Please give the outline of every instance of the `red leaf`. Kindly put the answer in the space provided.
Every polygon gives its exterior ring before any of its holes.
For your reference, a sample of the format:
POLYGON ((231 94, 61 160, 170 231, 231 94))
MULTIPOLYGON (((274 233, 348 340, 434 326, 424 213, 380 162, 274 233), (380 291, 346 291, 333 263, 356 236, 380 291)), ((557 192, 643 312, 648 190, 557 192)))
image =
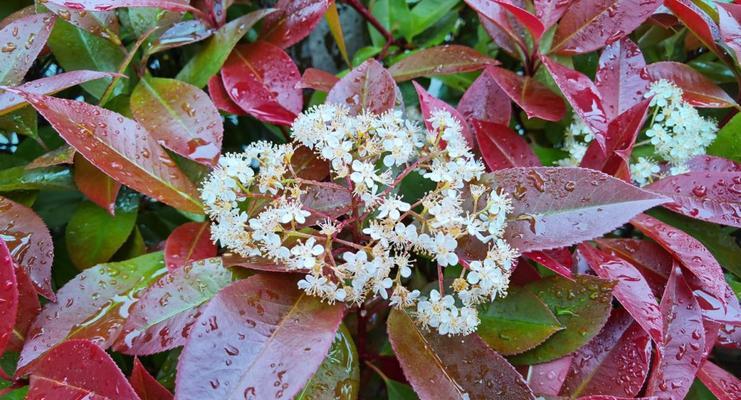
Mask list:
POLYGON ((586 244, 580 244, 578 249, 589 265, 596 274, 601 278, 618 281, 612 293, 615 297, 656 343, 662 342, 662 333, 661 316, 658 303, 645 279, 638 269, 623 259, 606 254, 586 244))
POLYGON ((660 296, 663 292, 664 285, 670 274, 673 263, 673 259, 671 255, 655 242, 647 240, 631 239, 611 239, 599 238, 595 240, 601 249, 611 252, 630 262, 634 266, 640 269, 649 284, 654 290, 654 294, 660 296))
MULTIPOLYGON (((269 272, 288 273, 294 271, 289 271, 285 265, 276 263, 266 258, 256 257, 245 258, 233 253, 226 253, 221 257, 225 267, 239 267, 259 271, 269 272)), ((306 272, 308 270, 300 270, 296 272, 306 272)))
POLYGON ((181 0, 76 0, 72 1, 68 0, 48 0, 48 2, 62 6, 73 10, 102 11, 107 11, 119 8, 125 8, 144 7, 157 8, 169 11, 180 12, 197 12, 198 10, 188 5, 187 1, 181 0))
POLYGON ((241 116, 248 115, 235 103, 234 103, 225 89, 221 75, 217 74, 210 78, 208 84, 208 89, 211 99, 216 107, 220 110, 227 113, 241 116))
POLYGON ((490 398, 492 393, 497 393, 496 398, 501 400, 514 399, 521 400, 535 398, 521 376, 505 359, 485 344, 481 338, 474 334, 463 337, 448 337, 429 330, 421 330, 405 312, 393 309, 388 319, 387 328, 390 342, 407 378, 421 400, 440 399, 461 399, 464 393, 473 398, 490 398))
POLYGON ((52 399, 56 400, 99 399, 122 400, 138 400, 139 398, 111 357, 103 350, 91 342, 84 340, 71 340, 61 344, 49 352, 31 372, 30 387, 27 399, 32 400, 52 399))
POLYGON ((102 208, 106 209, 111 215, 114 215, 116 199, 121 186, 120 184, 104 173, 79 154, 75 154, 74 163, 74 180, 77 187, 86 197, 102 208))
POLYGON ((221 73, 225 89, 233 101, 246 112, 263 121, 280 125, 290 125, 303 106, 303 99, 301 89, 296 89, 296 85, 300 79, 300 73, 293 61, 282 49, 268 42, 259 41, 248 44, 243 44, 236 46, 222 68, 221 73))
POLYGON ((483 121, 496 123, 507 126, 511 117, 511 102, 508 96, 502 90, 492 77, 489 71, 485 69, 466 91, 463 95, 458 104, 457 109, 465 118, 469 123, 474 119, 483 121))
POLYGON ((461 134, 465 139, 470 148, 475 149, 476 147, 476 141, 468 126, 463 116, 454 108, 445 102, 436 98, 430 94, 421 86, 417 82, 413 82, 415 88, 418 96, 422 115, 426 129, 431 130, 433 129, 429 120, 436 111, 439 110, 447 111, 454 119, 458 121, 461 126, 461 134))
POLYGON ((719 41, 720 37, 717 25, 699 8, 690 1, 682 0, 665 0, 664 4, 678 19, 682 21, 687 28, 702 42, 705 47, 717 53, 718 51, 715 43, 719 41))
POLYGON ((711 253, 696 239, 682 231, 647 215, 642 214, 633 218, 631 222, 636 228, 655 241, 670 253, 698 278, 704 288, 719 299, 723 299, 726 294, 726 286, 722 269, 711 253))
POLYGON ((570 55, 586 53, 614 42, 629 34, 646 21, 663 2, 659 0, 575 0, 571 4, 558 25, 552 45, 552 51, 564 55, 570 55))
MULTIPOLYGON (((52 94, 76 85, 93 80, 109 77, 116 75, 108 72, 104 72, 82 70, 67 72, 49 77, 27 82, 16 88, 21 91, 34 94, 52 94)), ((26 99, 19 94, 10 91, 0 92, 0 114, 5 114, 23 107, 26 103, 26 99)))
POLYGON ((535 0, 533 1, 537 16, 543 24, 546 29, 548 29, 558 21, 570 5, 573 0, 535 0))
POLYGON ((201 89, 176 79, 143 77, 130 96, 130 106, 132 115, 154 138, 165 147, 180 155, 196 162, 210 166, 214 166, 220 155, 223 136, 223 123, 216 107, 206 94, 201 89))
POLYGON ((0 315, 3 315, 0 319, 0 357, 4 354, 14 328, 19 305, 19 290, 13 261, 9 249, 0 235, 0 282, 3 282, 0 286, 0 315))
POLYGON ((96 167, 121 183, 171 206, 187 211, 201 213, 202 209, 195 187, 177 167, 174 162, 152 137, 137 123, 115 112, 82 102, 23 93, 27 99, 67 142, 96 167))
POLYGON ((720 34, 725 43, 735 54, 737 62, 741 62, 741 5, 737 4, 733 4, 717 3, 718 9, 720 34))
POLYGON ((547 268, 560 275, 570 280, 573 280, 571 268, 565 265, 560 261, 556 259, 551 255, 550 251, 534 251, 523 254, 528 258, 541 264, 547 268))
POLYGON ((144 400, 169 400, 173 399, 173 395, 152 376, 150 374, 135 356, 134 365, 129 380, 130 384, 139 396, 144 400))
POLYGON ((645 188, 672 198, 675 202, 664 205, 668 209, 687 216, 715 223, 737 227, 741 227, 741 176, 736 172, 690 172, 684 174, 666 177, 651 184, 645 188))
POLYGON ((13 259, 30 277, 39 293, 51 301, 55 301, 56 297, 51 287, 51 270, 54 252, 51 236, 44 222, 29 208, 0 196, 0 233, 8 248, 13 259))
POLYGON ((534 15, 522 8, 504 1, 496 0, 495 1, 513 15, 517 21, 525 27, 533 37, 537 43, 545 30, 544 24, 534 15))
POLYGON ((609 122, 605 136, 605 152, 597 141, 590 143, 585 154, 581 160, 580 167, 596 169, 629 182, 631 181, 630 176, 629 162, 633 147, 647 117, 650 101, 645 99, 609 122))
POLYGON ((166 240, 164 251, 165 260, 168 270, 173 270, 195 261, 217 256, 217 247, 211 240, 210 224, 207 222, 202 223, 194 222, 190 222, 177 227, 166 240))
POLYGON ((541 57, 544 64, 579 118, 590 128, 603 151, 605 150, 605 140, 604 135, 606 134, 608 125, 608 118, 602 102, 602 98, 598 89, 587 76, 575 70, 570 69, 545 57, 541 57))
POLYGON ((29 170, 38 168, 42 168, 64 164, 73 164, 74 156, 76 154, 76 150, 70 146, 66 145, 63 145, 36 158, 25 166, 25 169, 29 170))
POLYGON ((320 159, 314 151, 304 146, 297 146, 295 149, 291 158, 291 163, 293 170, 299 178, 320 182, 324 181, 329 175, 329 163, 325 160, 320 159))
POLYGON ((131 355, 150 355, 184 345, 205 305, 219 290, 231 283, 232 273, 222 265, 219 259, 210 259, 190 264, 172 271, 163 276, 142 292, 137 301, 130 309, 129 314, 113 346, 116 351, 131 355))
POLYGON ((724 158, 705 155, 701 155, 693 158, 687 162, 687 166, 690 171, 696 172, 700 172, 704 171, 709 172, 741 172, 741 164, 724 158))
POLYGON ((343 315, 344 306, 323 304, 319 299, 300 292, 294 280, 281 276, 258 274, 232 284, 221 291, 206 306, 181 354, 177 370, 176 397, 185 398, 291 398, 298 394, 322 362, 332 342, 343 315))
POLYGON ((528 384, 536 395, 543 396, 557 396, 559 393, 570 369, 573 357, 571 354, 549 362, 532 365, 530 366, 529 379, 528 384))
POLYGON ((489 122, 474 120, 473 124, 480 153, 490 171, 515 167, 540 166, 540 162, 524 138, 520 136, 506 126, 489 122))
POLYGON ((312 215, 308 217, 305 226, 315 225, 319 221, 326 219, 334 220, 351 210, 352 202, 352 192, 344 186, 328 182, 321 182, 321 185, 313 185, 303 194, 301 198, 304 209, 310 211, 312 215))
POLYGON ((683 90, 683 99, 687 102, 696 107, 715 108, 721 108, 732 107, 737 103, 722 89, 709 79, 689 66, 678 62, 665 61, 651 64, 647 66, 646 70, 651 80, 655 82, 661 79, 665 79, 673 83, 683 90))
POLYGON ((32 282, 24 270, 15 265, 15 276, 19 293, 18 302, 18 310, 13 329, 13 333, 7 347, 7 351, 20 352, 26 339, 26 335, 33 321, 40 312, 41 307, 36 290, 32 282))
POLYGON ((282 48, 288 47, 298 42, 310 34, 310 33, 323 16, 332 2, 332 0, 280 0, 273 6, 280 11, 265 18, 260 38, 265 41, 270 42, 282 48))
POLYGON ((328 93, 326 103, 335 103, 349 107, 352 113, 357 114, 367 111, 379 114, 392 109, 395 104, 397 87, 390 73, 379 63, 373 59, 369 59, 351 71, 336 83, 328 93))
POLYGON ((632 397, 639 393, 648 375, 651 352, 651 342, 648 336, 638 324, 634 322, 630 315, 622 309, 616 308, 602 331, 593 339, 574 353, 573 360, 568 374, 562 387, 561 394, 573 397, 581 395, 619 395, 632 397))
POLYGON ((513 195, 513 211, 505 233, 506 237, 512 246, 524 252, 564 247, 600 236, 627 222, 634 215, 644 210, 665 202, 664 198, 596 171, 578 168, 558 168, 536 167, 534 168, 515 168, 497 171, 486 175, 483 181, 495 188, 500 188, 513 195))
POLYGON ((622 114, 640 102, 648 88, 650 83, 643 70, 646 64, 639 47, 628 38, 624 38, 605 47, 600 56, 598 69, 595 78, 595 85, 599 90, 608 119, 611 120, 622 114))
POLYGON ((495 43, 507 51, 514 57, 524 57, 523 51, 527 48, 525 43, 520 34, 519 27, 510 20, 509 16, 505 10, 498 2, 487 0, 465 0, 466 4, 478 13, 481 23, 493 39, 495 43))
POLYGON ((702 361, 705 344, 705 337, 702 320, 701 310, 690 289, 684 279, 680 267, 674 266, 660 305, 664 321, 664 340, 658 345, 658 357, 649 380, 646 391, 646 395, 654 395, 664 398, 684 398, 692 383, 702 361))
POLYGON ((45 45, 53 27, 55 19, 51 14, 42 13, 22 17, 11 22, 0 31, 0 45, 2 49, 2 56, 3 60, 0 64, 0 85, 14 86, 20 84, 28 71, 45 45))
POLYGON ((495 67, 487 67, 487 70, 503 91, 527 114, 528 118, 536 117, 549 121, 558 121, 564 116, 566 109, 563 100, 557 94, 553 93, 550 89, 533 78, 520 76, 506 69, 495 67))
POLYGON ((708 389, 720 400, 736 400, 741 398, 741 381, 736 377, 706 359, 698 372, 697 376, 708 389))
POLYGON ((339 80, 336 76, 328 72, 314 68, 307 68, 304 73, 301 79, 297 84, 297 88, 305 89, 308 88, 324 92, 329 92, 332 88, 339 80))
POLYGON ((469 47, 461 45, 443 45, 419 50, 390 66, 388 70, 396 81, 400 82, 420 77, 425 77, 475 71, 481 69, 487 65, 497 65, 497 61, 481 54, 477 51, 469 47))

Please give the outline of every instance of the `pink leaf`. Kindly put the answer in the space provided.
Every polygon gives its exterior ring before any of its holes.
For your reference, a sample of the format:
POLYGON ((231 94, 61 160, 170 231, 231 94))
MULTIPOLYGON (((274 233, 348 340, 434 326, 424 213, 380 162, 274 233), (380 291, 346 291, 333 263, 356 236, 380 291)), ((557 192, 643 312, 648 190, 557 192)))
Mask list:
POLYGON ((684 279, 680 267, 674 266, 660 305, 664 321, 664 340, 658 345, 658 357, 649 380, 646 391, 646 395, 654 395, 664 398, 684 398, 690 387, 701 364, 705 345, 705 336, 700 308, 691 291, 684 279))
POLYGON ((647 66, 647 72, 651 80, 655 82, 661 79, 665 79, 673 83, 683 90, 683 99, 695 107, 716 108, 722 108, 731 107, 736 104, 732 97, 712 81, 693 69, 689 66, 678 62, 665 61, 651 64, 647 66))
POLYGON ((169 270, 173 270, 181 267, 191 262, 217 256, 217 250, 216 245, 212 242, 210 226, 208 222, 201 223, 195 222, 190 222, 177 227, 166 240, 164 252, 166 265, 169 270))
POLYGON ((657 181, 645 188, 672 198, 674 202, 664 205, 668 209, 687 216, 715 223, 737 227, 741 227, 741 175, 737 172, 690 172, 684 174, 666 177, 657 181))
POLYGON ((539 263, 547 268, 560 275, 570 280, 573 280, 572 272, 570 268, 552 256, 550 251, 534 251, 523 254, 528 258, 539 263))
POLYGON ((570 55, 586 53, 595 50, 618 40, 632 32, 651 16, 662 3, 660 0, 574 0, 559 23, 553 40, 552 51, 564 55, 570 55))
POLYGON ((717 26, 713 20, 709 17, 698 7, 692 1, 682 0, 665 0, 664 4, 701 42, 709 49, 717 53, 716 42, 719 42, 720 36, 717 26))
POLYGON ((390 73, 379 63, 373 59, 369 59, 351 71, 334 85, 327 95, 326 102, 339 104, 349 107, 352 113, 357 114, 366 111, 380 114, 393 108, 396 100, 396 85, 390 73))
POLYGON ((540 166, 540 162, 524 138, 518 135, 506 126, 495 123, 476 120, 474 120, 473 125, 480 153, 490 171, 515 167, 540 166))
POLYGON ((288 277, 258 274, 227 286, 209 302, 193 329, 180 357, 177 370, 176 397, 181 398, 292 398, 298 394, 325 358, 343 316, 344 306, 324 304, 316 297, 306 295, 296 287, 296 282, 288 277))
POLYGON ((514 16, 516 20, 526 28, 532 36, 536 42, 539 41, 545 30, 544 24, 534 15, 522 8, 504 1, 495 0, 500 6, 504 8, 514 16))
POLYGON ((0 356, 3 355, 10 340, 16 320, 19 304, 19 289, 14 266, 10 251, 1 236, 0 238, 0 282, 3 282, 0 286, 0 314, 3 318, 0 318, 0 356))
POLYGON ((73 175, 76 186, 86 197, 102 208, 106 210, 114 216, 116 199, 122 185, 101 171, 82 156, 76 153, 74 159, 74 171, 73 175))
POLYGON ((524 34, 524 29, 517 24, 506 11, 504 7, 495 1, 487 0, 465 0, 466 4, 478 13, 481 23, 484 28, 490 35, 496 44, 504 49, 514 57, 519 58, 528 57, 524 53, 527 47, 523 38, 524 34))
POLYGON ((57 400, 96 399, 125 400, 139 400, 139 398, 123 374, 110 356, 103 350, 91 342, 84 340, 71 340, 61 344, 48 353, 43 359, 31 372, 30 387, 27 399, 32 400, 52 399, 57 400))
POLYGON ((741 381, 735 376, 709 361, 705 360, 698 372, 697 376, 708 389, 720 400, 736 400, 741 398, 741 381))
POLYGON ((339 80, 336 76, 328 72, 314 68, 307 68, 304 72, 301 79, 297 84, 297 88, 305 89, 308 88, 324 92, 329 92, 332 88, 339 80))
POLYGON ((55 19, 51 14, 42 13, 22 17, 11 22, 0 31, 0 45, 2 53, 2 63, 0 63, 0 85, 14 86, 20 84, 28 71, 45 45, 53 27, 55 19))
POLYGON ((414 53, 390 66, 388 70, 396 81, 400 82, 420 77, 425 77, 475 71, 481 69, 487 65, 497 65, 497 61, 481 54, 477 51, 469 47, 461 45, 444 45, 420 50, 414 53))
POLYGON ((209 259, 189 264, 170 272, 159 279, 141 293, 137 302, 131 308, 128 316, 113 346, 117 351, 131 355, 149 355, 184 345, 205 305, 219 290, 231 283, 232 273, 222 265, 219 259, 209 259))
POLYGON ((476 80, 470 86, 463 95, 458 104, 457 109, 465 118, 470 124, 473 119, 496 123, 507 126, 511 117, 511 101, 491 76, 489 70, 484 70, 476 80))
POLYGON ((198 10, 188 5, 186 0, 73 0, 48 0, 48 2, 74 10, 83 11, 81 10, 92 11, 108 11, 119 8, 127 8, 142 7, 157 8, 169 11, 180 12, 193 12, 198 10))
POLYGON ((141 398, 147 400, 173 400, 173 395, 149 373, 141 363, 138 358, 134 358, 134 364, 129 381, 132 387, 141 398))
POLYGON ((309 35, 316 25, 318 24, 332 2, 332 0, 279 0, 274 6, 280 11, 266 17, 260 37, 260 39, 274 44, 279 47, 284 48, 291 46, 309 35))
POLYGON ((49 300, 55 301, 56 297, 51 287, 51 270, 54 254, 54 250, 51 236, 43 220, 35 214, 33 210, 23 205, 19 204, 0 196, 0 233, 15 262, 26 272, 33 282, 38 292, 49 300))
POLYGON ((235 47, 222 69, 221 73, 225 89, 233 101, 246 112, 263 121, 281 125, 290 125, 303 106, 303 99, 301 89, 296 89, 296 85, 300 79, 300 74, 292 59, 280 48, 268 42, 259 41, 248 44, 242 44, 235 47))
POLYGON ((649 363, 651 356, 651 342, 648 336, 638 324, 634 322, 630 315, 622 309, 616 308, 612 313, 606 325, 596 337, 575 352, 573 356, 572 367, 569 371, 560 394, 572 397, 587 395, 611 395, 634 396, 639 393, 649 372, 649 363))
POLYGON ((572 364, 573 356, 569 355, 549 362, 532 365, 530 367, 528 384, 535 394, 541 396, 557 396, 561 389, 572 364))
POLYGON ((564 247, 600 236, 627 222, 631 217, 647 209, 665 202, 667 199, 596 171, 578 168, 558 168, 535 167, 531 168, 515 168, 497 171, 486 175, 482 181, 494 188, 500 188, 513 196, 513 210, 505 234, 511 245, 523 252, 564 247))
POLYGON ((463 116, 453 107, 441 100, 436 98, 430 94, 421 86, 417 82, 413 82, 415 88, 418 96, 422 115, 425 125, 428 130, 433 130, 432 126, 429 120, 436 111, 440 110, 447 111, 454 119, 458 121, 461 127, 461 132, 467 143, 472 149, 476 149, 476 141, 468 126, 463 116))
POLYGON ((673 259, 671 255, 658 244, 650 240, 628 239, 608 239, 602 238, 595 240, 600 248, 618 256, 626 260, 639 269, 651 288, 655 296, 661 297, 666 282, 670 274, 673 263, 673 259))
POLYGON ((573 0, 535 0, 533 1, 536 12, 536 15, 547 29, 554 25, 561 17, 570 5, 573 0))
POLYGON ((690 171, 697 172, 741 172, 741 164, 734 161, 719 157, 704 155, 698 156, 691 159, 687 162, 687 166, 690 171))
POLYGON ((41 310, 41 307, 36 290, 32 282, 24 270, 16 265, 15 268, 15 276, 19 293, 18 300, 18 309, 13 330, 13 334, 10 338, 7 348, 7 351, 20 352, 26 339, 26 335, 32 323, 41 310))
POLYGON ((221 75, 217 74, 210 78, 208 84, 208 89, 211 99, 216 107, 220 110, 227 113, 242 116, 247 115, 237 104, 233 102, 229 95, 224 87, 223 81, 221 75))
POLYGON ((622 114, 640 102, 648 88, 650 83, 643 70, 646 64, 639 47, 628 38, 624 38, 605 47, 600 56, 598 68, 595 79, 595 85, 599 90, 608 119, 611 120, 622 114))
POLYGON ((608 120, 607 115, 602 102, 602 98, 598 89, 587 76, 575 70, 570 69, 545 57, 541 57, 544 64, 568 101, 578 116, 591 130, 603 151, 605 150, 605 135, 607 131, 608 120))
POLYGON ((553 93, 550 89, 533 78, 520 76, 506 69, 495 67, 487 67, 486 71, 490 74, 504 92, 527 114, 528 118, 536 117, 549 121, 558 121, 564 116, 566 109, 563 100, 557 94, 553 93))
POLYGON ((421 400, 446 399, 461 399, 464 393, 474 399, 487 398, 493 393, 497 393, 496 399, 507 400, 535 399, 533 395, 518 372, 508 363, 506 359, 487 346, 485 342, 475 334, 462 337, 448 337, 429 330, 421 330, 405 312, 393 309, 387 321, 389 340, 407 378, 421 400))
POLYGON ((609 255, 585 244, 580 244, 578 248, 580 253, 584 256, 590 267, 601 278, 618 281, 612 293, 615 297, 656 343, 662 342, 662 333, 661 316, 658 303, 644 277, 633 265, 618 257, 609 255))
POLYGON ((735 4, 717 3, 718 9, 720 34, 724 42, 735 54, 737 61, 741 60, 741 5, 735 4))

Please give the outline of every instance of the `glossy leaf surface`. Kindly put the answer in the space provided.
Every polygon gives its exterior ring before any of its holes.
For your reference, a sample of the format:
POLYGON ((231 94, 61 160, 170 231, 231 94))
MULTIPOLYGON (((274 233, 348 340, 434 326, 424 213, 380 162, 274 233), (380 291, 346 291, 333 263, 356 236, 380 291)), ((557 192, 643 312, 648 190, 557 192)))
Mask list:
POLYGON ((489 122, 497 123, 503 125, 508 125, 511 117, 511 105, 509 97, 502 90, 497 83, 491 76, 488 69, 483 71, 466 91, 461 98, 458 104, 457 109, 469 123, 474 119, 489 122))
POLYGON ((146 369, 139 360, 138 358, 134 358, 134 365, 129 380, 132 387, 142 400, 169 400, 173 399, 173 395, 156 380, 146 369))
POLYGON ((396 81, 404 81, 420 77, 426 77, 474 71, 482 69, 484 66, 489 64, 494 65, 499 63, 494 60, 481 54, 475 50, 469 47, 458 45, 443 45, 418 51, 392 65, 388 70, 396 81))
POLYGON ((709 79, 689 66, 684 64, 670 61, 652 63, 645 68, 652 81, 657 81, 661 79, 665 79, 673 83, 683 90, 683 99, 692 105, 696 107, 719 108, 730 107, 736 104, 732 97, 721 88, 709 79))
POLYGON ((476 148, 476 141, 463 116, 453 107, 428 93, 423 87, 416 82, 413 82, 415 88, 419 99, 420 107, 425 126, 429 130, 434 129, 430 121, 434 113, 439 110, 446 111, 460 124, 462 136, 466 139, 467 144, 472 148, 476 148))
POLYGON ((300 400, 314 400, 356 398, 360 387, 360 372, 358 354, 350 332, 341 324, 327 355, 317 371, 301 392, 295 399, 300 400))
POLYGON ((326 102, 340 104, 349 108, 352 113, 358 114, 364 110, 380 114, 394 107, 396 99, 396 85, 391 75, 380 63, 371 59, 356 67, 336 83, 328 93, 326 102))
POLYGON ((3 282, 0 286, 0 312, 3 317, 0 321, 0 356, 4 353, 13 333, 13 329, 16 321, 19 303, 19 289, 14 266, 10 251, 1 237, 0 240, 0 282, 3 282))
POLYGON ((518 135, 506 126, 495 123, 475 120, 472 124, 475 130, 478 147, 484 161, 490 171, 494 171, 507 168, 520 167, 539 166, 540 162, 524 138, 518 135))
POLYGON ((595 85, 600 93, 608 120, 613 119, 639 103, 650 85, 648 79, 643 71, 646 63, 639 47, 628 38, 624 38, 610 44, 604 48, 600 56, 598 69, 595 79, 595 85))
POLYGON ((216 246, 211 239, 210 223, 203 223, 191 222, 182 225, 175 229, 167 239, 164 251, 165 259, 168 270, 173 270, 195 261, 216 256, 217 252, 216 246))
POLYGON ((46 13, 25 16, 12 22, 0 30, 0 43, 2 47, 0 51, 0 85, 16 86, 20 84, 35 59, 44 47, 55 22, 54 16, 46 13))
POLYGON ((523 77, 503 68, 493 67, 488 67, 487 71, 500 87, 516 104, 522 108, 529 118, 537 117, 549 121, 558 121, 564 116, 566 109, 564 102, 558 95, 554 93, 546 86, 531 77, 523 77))
POLYGON ((282 48, 289 47, 309 35, 316 24, 320 22, 332 1, 330 0, 303 0, 297 1, 283 0, 279 0, 275 5, 277 12, 266 19, 261 34, 261 38, 282 48))

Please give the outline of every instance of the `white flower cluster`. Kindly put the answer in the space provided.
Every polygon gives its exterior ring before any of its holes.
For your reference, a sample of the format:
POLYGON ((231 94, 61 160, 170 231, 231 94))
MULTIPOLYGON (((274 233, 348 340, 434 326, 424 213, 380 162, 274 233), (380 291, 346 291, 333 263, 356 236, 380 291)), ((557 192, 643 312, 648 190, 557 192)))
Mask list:
POLYGON ((388 112, 381 115, 366 113, 354 116, 343 106, 329 104, 314 107, 299 116, 293 124, 292 133, 296 144, 310 148, 330 165, 330 182, 307 181, 297 176, 291 167, 293 145, 276 145, 260 142, 249 146, 243 154, 226 154, 204 184, 202 196, 209 216, 214 220, 212 235, 214 240, 245 257, 263 257, 308 274, 297 284, 302 290, 331 302, 340 301, 357 305, 376 295, 389 300, 391 306, 410 309, 420 322, 447 335, 472 333, 479 324, 476 306, 506 293, 513 264, 519 254, 501 238, 511 206, 510 196, 474 183, 484 172, 483 164, 475 158, 461 133, 461 126, 448 112, 436 111, 429 120, 430 131, 403 119, 399 112, 388 112), (404 286, 403 281, 411 276, 415 264, 414 256, 432 259, 439 269, 461 263, 464 267, 452 286, 452 294, 445 295, 434 289, 427 297, 404 286), (308 191, 324 185, 341 185, 352 192, 351 211, 335 220, 316 222, 316 212, 301 201, 308 191), (412 204, 399 195, 399 183, 413 171, 435 183, 436 187, 412 204), (461 239, 487 242, 488 252, 484 260, 467 263, 455 253, 461 239))
POLYGON ((564 132, 564 137, 562 147, 562 149, 569 153, 569 157, 557 161, 558 165, 568 167, 574 167, 579 165, 588 148, 589 143, 593 140, 594 136, 592 132, 581 119, 574 115, 574 119, 564 132))

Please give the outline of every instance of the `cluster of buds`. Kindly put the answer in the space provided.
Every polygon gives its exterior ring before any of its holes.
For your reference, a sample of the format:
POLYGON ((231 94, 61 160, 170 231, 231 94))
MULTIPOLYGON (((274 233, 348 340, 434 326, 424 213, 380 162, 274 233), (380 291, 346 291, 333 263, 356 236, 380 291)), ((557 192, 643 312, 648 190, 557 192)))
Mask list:
POLYGON ((391 306, 406 310, 422 324, 447 335, 466 334, 475 331, 479 323, 477 306, 506 294, 513 263, 519 254, 502 238, 508 215, 512 208, 510 195, 476 184, 484 172, 484 166, 473 154, 463 135, 459 122, 446 111, 435 111, 428 120, 429 130, 402 118, 401 112, 390 111, 380 115, 368 113, 353 116, 344 106, 328 104, 311 108, 297 118, 292 127, 293 144, 253 143, 243 153, 225 155, 203 185, 202 194, 208 215, 213 221, 212 234, 215 241, 244 257, 262 257, 284 266, 287 270, 306 272, 305 277, 298 282, 299 288, 326 301, 359 304, 378 296, 388 301, 391 306), (446 295, 443 285, 425 295, 404 286, 423 258, 435 263, 440 277, 444 268, 460 264, 463 268, 446 295), (298 145, 311 150, 330 167, 330 179, 320 182, 303 179, 292 169, 291 159, 298 145), (329 216, 308 206, 306 194, 329 187, 345 190, 349 195, 348 211, 340 216, 329 216), (401 185, 411 173, 428 180, 431 189, 416 200, 402 196, 401 185), (485 259, 472 261, 460 259, 456 251, 463 240, 477 240, 489 246, 485 259))

